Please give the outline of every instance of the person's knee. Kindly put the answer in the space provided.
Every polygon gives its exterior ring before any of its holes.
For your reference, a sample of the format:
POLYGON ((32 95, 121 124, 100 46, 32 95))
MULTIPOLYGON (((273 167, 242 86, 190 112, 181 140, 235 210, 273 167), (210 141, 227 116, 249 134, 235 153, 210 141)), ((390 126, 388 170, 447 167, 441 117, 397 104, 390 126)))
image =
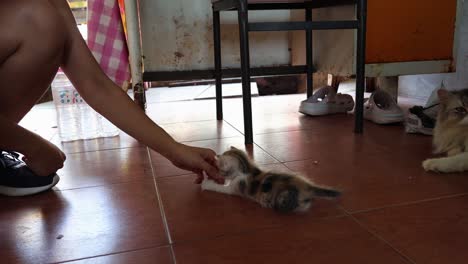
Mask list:
POLYGON ((66 39, 66 29, 63 19, 55 7, 51 5, 48 1, 18 1, 22 6, 21 10, 18 14, 18 20, 23 22, 24 28, 23 41, 33 43, 38 52, 42 50, 54 51, 62 50, 66 39))

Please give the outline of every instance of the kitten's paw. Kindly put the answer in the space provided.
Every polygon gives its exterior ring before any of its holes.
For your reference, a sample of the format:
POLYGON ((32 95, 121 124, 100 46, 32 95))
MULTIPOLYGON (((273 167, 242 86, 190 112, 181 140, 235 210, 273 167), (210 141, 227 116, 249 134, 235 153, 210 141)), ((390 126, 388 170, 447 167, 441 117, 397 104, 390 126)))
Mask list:
POLYGON ((453 168, 451 168, 451 164, 444 159, 426 159, 422 164, 423 168, 427 171, 430 171, 442 173, 446 173, 453 172, 453 168))
POLYGON ((200 185, 202 190, 206 190, 207 188, 208 183, 206 183, 210 180, 204 179, 201 184, 202 185, 200 185))
POLYGON ((216 184, 213 180, 208 179, 204 179, 201 184, 201 189, 204 190, 213 190, 213 189, 216 184))
POLYGON ((438 172, 438 163, 436 159, 427 159, 422 163, 422 167, 427 171, 433 171, 438 172))

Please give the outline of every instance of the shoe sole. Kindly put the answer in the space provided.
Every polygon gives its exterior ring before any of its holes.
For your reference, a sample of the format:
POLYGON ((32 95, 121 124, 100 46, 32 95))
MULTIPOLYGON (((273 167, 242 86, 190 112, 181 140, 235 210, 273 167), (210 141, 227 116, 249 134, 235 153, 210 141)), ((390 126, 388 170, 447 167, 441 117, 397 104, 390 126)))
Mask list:
POLYGON ((376 115, 371 113, 373 112, 364 112, 364 119, 371 121, 377 124, 383 125, 388 124, 401 123, 405 121, 405 119, 403 114, 396 114, 376 115))
POLYGON ((433 134, 433 130, 431 129, 426 128, 414 127, 410 125, 408 127, 408 124, 405 128, 405 132, 411 134, 421 134, 429 136, 432 136, 433 134))
POLYGON ((301 103, 300 107, 299 108, 299 112, 306 115, 315 116, 320 116, 333 114, 348 113, 348 112, 353 110, 354 106, 354 104, 347 107, 340 105, 314 105, 310 103, 309 104, 305 103, 301 103))
POLYGON ((380 119, 374 118, 365 118, 365 119, 373 122, 380 125, 391 124, 403 123, 404 121, 404 117, 397 117, 393 118, 378 118, 380 119))
POLYGON ((52 183, 51 184, 39 187, 23 188, 12 187, 0 186, 0 195, 11 196, 25 196, 37 194, 48 190, 52 188, 59 182, 60 178, 57 174, 56 174, 53 179, 52 183))
POLYGON ((417 116, 413 114, 409 114, 405 123, 405 129, 406 133, 418 133, 430 136, 434 135, 433 134, 433 129, 431 128, 427 128, 423 126, 421 121, 417 116))

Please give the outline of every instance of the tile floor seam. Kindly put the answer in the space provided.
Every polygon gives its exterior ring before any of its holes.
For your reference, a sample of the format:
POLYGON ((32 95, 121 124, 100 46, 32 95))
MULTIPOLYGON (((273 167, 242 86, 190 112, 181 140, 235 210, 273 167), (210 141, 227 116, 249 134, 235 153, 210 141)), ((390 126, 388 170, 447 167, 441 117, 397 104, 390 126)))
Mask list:
POLYGON ((177 99, 162 101, 155 101, 147 102, 147 105, 158 104, 170 103, 181 102, 194 101, 194 99, 189 98, 187 99, 177 99))
POLYGON ((186 172, 188 173, 178 174, 171 175, 159 176, 154 176, 155 178, 160 179, 168 178, 173 177, 185 176, 193 174, 193 172, 186 172))
MULTIPOLYGON (((135 148, 146 148, 146 146, 142 146, 144 145, 140 146, 135 146, 123 147, 117 148, 101 149, 85 151, 71 152, 65 152, 65 155, 81 154, 85 153, 105 151, 120 150, 135 148)), ((63 152, 63 149, 62 150, 63 152)))
POLYGON ((57 264, 68 263, 76 261, 91 259, 101 257, 110 256, 115 255, 122 254, 139 251, 150 249, 157 249, 161 248, 170 247, 170 245, 160 245, 158 246, 151 246, 134 249, 128 250, 118 251, 110 253, 105 254, 101 254, 92 256, 79 258, 75 259, 67 260, 56 262, 46 262, 49 264, 57 264))
MULTIPOLYGON (((195 99, 204 93, 208 90, 214 85, 210 84, 205 86, 208 86, 202 91, 192 98, 191 100, 197 100, 195 99)), ((220 98, 223 99, 223 98, 224 97, 220 98)), ((210 100, 209 98, 208 100, 210 100)), ((213 100, 212 98, 211 100, 213 100)))
MULTIPOLYGON (((211 139, 204 139, 200 140, 184 141, 180 143, 183 143, 198 142, 213 141, 211 140, 221 139, 219 138, 213 138, 211 139)), ((224 139, 240 138, 244 138, 244 137, 243 133, 242 135, 233 136, 225 138, 221 138, 224 139)))
POLYGON ((54 139, 54 137, 59 133, 57 131, 53 133, 53 135, 48 138, 48 141, 52 141, 50 140, 54 139))
POLYGON ((206 141, 222 139, 229 139, 238 137, 242 137, 238 135, 236 135, 234 136, 219 137, 209 138, 193 140, 186 140, 188 141, 180 140, 180 141, 176 139, 178 142, 183 143, 189 143, 202 141, 206 141))
MULTIPOLYGON (((281 161, 280 162, 284 163, 288 163, 304 161, 315 161, 317 160, 309 157, 308 158, 302 159, 297 159, 281 161)), ((392 152, 391 151, 383 150, 382 149, 382 153, 389 154, 389 153, 392 154, 392 152)), ((353 154, 359 154, 362 152, 356 152, 353 154)), ((292 132, 294 132, 293 130, 292 132)), ((285 166, 287 166, 286 164, 285 166)))
POLYGON ((468 195, 468 193, 464 192, 458 194, 448 195, 425 199, 412 201, 393 204, 387 205, 385 206, 366 209, 355 211, 350 211, 346 210, 348 214, 354 215, 371 212, 382 210, 390 208, 394 208, 407 206, 414 205, 422 204, 436 201, 454 198, 466 196, 468 195))
POLYGON ((204 119, 191 121, 187 121, 171 122, 166 123, 164 122, 157 122, 149 116, 147 116, 160 126, 171 125, 179 124, 194 123, 201 122, 216 121, 220 121, 215 118, 215 117, 208 119, 204 119))
POLYGON ((389 247, 394 251, 402 258, 406 261, 413 264, 418 264, 412 259, 406 255, 397 248, 391 244, 391 243, 375 232, 370 228, 363 223, 361 222, 351 214, 347 214, 348 218, 349 217, 364 230, 377 239, 382 242, 389 247))
POLYGON ((172 263, 175 264, 177 263, 175 252, 173 246, 173 244, 170 244, 169 247, 170 252, 171 256, 172 263))
POLYGON ((302 131, 306 131, 313 130, 312 128, 306 129, 308 128, 299 128, 297 129, 286 130, 276 131, 268 132, 254 133, 254 135, 266 135, 276 133, 293 132, 302 131))
MULTIPOLYGON (((266 135, 276 133, 294 132, 301 131, 306 131, 313 130, 312 128, 306 129, 308 128, 303 128, 299 129, 284 130, 278 131, 265 132, 255 133, 254 131, 253 135, 266 135)), ((236 128, 236 130, 243 134, 240 130, 236 128)), ((229 123, 233 128, 235 126, 229 123)))
POLYGON ((163 224, 168 241, 170 245, 174 243, 173 242, 171 235, 164 208, 164 205, 159 191, 157 182, 156 178, 154 174, 154 169, 153 165, 151 161, 151 153, 149 148, 147 146, 147 153, 153 178, 153 181, 157 199, 159 204, 160 212, 163 222, 163 224))
POLYGON ((239 129, 223 118, 222 121, 227 124, 231 127, 236 131, 240 133, 240 134, 244 136, 244 133, 239 130, 239 129))
MULTIPOLYGON (((162 176, 155 176, 155 178, 159 179, 163 179, 167 178, 176 177, 186 176, 194 174, 193 172, 189 172, 188 170, 188 172, 181 174, 168 175, 162 176)), ((279 162, 270 162, 266 163, 258 164, 261 168, 261 166, 276 165, 280 164, 284 165, 284 164, 278 161, 279 162)))
MULTIPOLYGON (((225 237, 232 237, 241 236, 246 234, 250 234, 255 232, 267 230, 271 230, 283 228, 287 225, 284 224, 276 224, 272 226, 253 228, 249 228, 245 230, 236 232, 226 233, 211 236, 203 238, 190 239, 175 241, 170 245, 174 245, 187 244, 197 242, 213 240, 225 237)), ((311 222, 316 221, 320 221, 332 219, 346 218, 348 215, 344 213, 343 214, 318 218, 312 219, 311 222)))
POLYGON ((258 144, 255 141, 255 139, 253 144, 259 148, 259 149, 263 151, 271 157, 278 163, 280 163, 284 165, 282 161, 281 161, 276 157, 269 152, 267 151, 258 144))
POLYGON ((118 182, 108 183, 97 185, 88 186, 69 188, 60 189, 56 188, 52 189, 53 191, 58 192, 62 192, 76 190, 93 188, 97 188, 101 187, 110 186, 116 185, 133 183, 138 182, 145 181, 149 181, 151 180, 153 176, 152 175, 150 176, 144 176, 147 178, 143 178, 137 179, 124 181, 118 182))

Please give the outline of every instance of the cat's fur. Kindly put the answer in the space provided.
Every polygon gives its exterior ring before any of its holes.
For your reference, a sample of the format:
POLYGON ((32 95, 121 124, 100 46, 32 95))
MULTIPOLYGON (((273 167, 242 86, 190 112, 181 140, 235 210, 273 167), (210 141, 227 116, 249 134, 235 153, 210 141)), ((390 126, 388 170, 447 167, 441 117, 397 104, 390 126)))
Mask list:
POLYGON ((423 168, 428 171, 434 171, 446 173, 468 171, 468 89, 454 92, 449 92, 441 88, 438 93, 440 104, 439 111, 433 137, 433 144, 435 149, 435 153, 440 154, 446 154, 447 157, 428 159, 423 162, 423 168))
POLYGON ((340 192, 330 189, 317 186, 310 181, 296 174, 270 171, 264 171, 257 167, 247 156, 244 152, 231 146, 231 149, 218 156, 217 162, 221 176, 225 177, 227 182, 224 186, 207 179, 202 182, 202 189, 233 195, 238 195, 256 201, 262 206, 268 208, 272 208, 280 212, 286 213, 294 211, 301 212, 308 210, 314 198, 317 197, 331 198, 339 196, 340 192))

